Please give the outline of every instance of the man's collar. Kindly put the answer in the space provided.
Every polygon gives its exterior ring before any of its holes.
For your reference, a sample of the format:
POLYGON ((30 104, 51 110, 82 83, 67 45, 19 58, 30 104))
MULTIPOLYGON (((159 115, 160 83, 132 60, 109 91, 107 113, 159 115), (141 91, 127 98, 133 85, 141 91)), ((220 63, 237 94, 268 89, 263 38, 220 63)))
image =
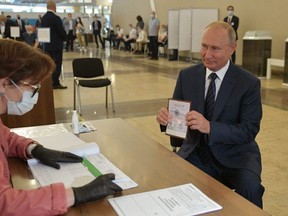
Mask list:
POLYGON ((51 12, 55 14, 56 14, 53 10, 49 9, 47 9, 47 12, 51 12))

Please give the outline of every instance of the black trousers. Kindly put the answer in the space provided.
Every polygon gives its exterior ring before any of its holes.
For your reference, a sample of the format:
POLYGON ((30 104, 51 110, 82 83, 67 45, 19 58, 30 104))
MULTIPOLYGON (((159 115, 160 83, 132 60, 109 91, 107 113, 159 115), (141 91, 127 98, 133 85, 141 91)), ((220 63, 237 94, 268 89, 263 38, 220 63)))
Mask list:
POLYGON ((62 50, 59 50, 55 51, 47 51, 46 53, 52 58, 55 63, 56 67, 55 70, 52 75, 52 84, 53 86, 57 86, 60 85, 59 77, 60 77, 62 66, 62 62, 63 52, 62 50))
POLYGON ((67 34, 66 47, 66 51, 68 51, 70 45, 71 52, 72 50, 73 52, 73 47, 74 39, 73 30, 69 30, 69 33, 67 34))
POLYGON ((95 40, 95 42, 98 49, 99 46, 98 41, 98 37, 101 44, 102 48, 104 48, 104 45, 102 40, 101 35, 99 30, 94 30, 93 32, 95 40))
POLYGON ((155 57, 154 58, 158 57, 158 36, 149 36, 149 49, 151 53, 151 57, 155 57))
POLYGON ((131 51, 131 43, 135 43, 135 39, 131 39, 131 40, 124 41, 125 47, 125 48, 127 51, 131 51))
POLYGON ((264 193, 265 189, 261 184, 261 180, 260 177, 250 170, 229 168, 224 166, 217 161, 213 156, 211 160, 204 165, 199 158, 198 151, 197 147, 186 159, 186 160, 206 173, 219 181, 228 187, 235 190, 235 192, 242 196, 259 207, 263 209, 263 204, 262 197, 264 193))

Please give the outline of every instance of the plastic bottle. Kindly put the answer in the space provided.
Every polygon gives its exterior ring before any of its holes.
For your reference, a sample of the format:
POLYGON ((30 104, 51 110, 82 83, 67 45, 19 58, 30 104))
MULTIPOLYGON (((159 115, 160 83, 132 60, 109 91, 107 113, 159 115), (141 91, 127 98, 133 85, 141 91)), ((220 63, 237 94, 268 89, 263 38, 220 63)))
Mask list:
POLYGON ((78 117, 77 112, 76 110, 73 110, 72 121, 73 133, 75 134, 79 134, 79 121, 78 117))

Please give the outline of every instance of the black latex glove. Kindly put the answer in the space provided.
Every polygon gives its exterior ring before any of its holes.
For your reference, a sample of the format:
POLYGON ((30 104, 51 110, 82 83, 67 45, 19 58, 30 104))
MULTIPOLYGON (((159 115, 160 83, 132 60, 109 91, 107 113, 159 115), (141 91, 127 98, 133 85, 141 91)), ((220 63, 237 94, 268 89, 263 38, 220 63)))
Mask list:
POLYGON ((82 157, 80 157, 74 154, 67 152, 58 151, 45 148, 41 145, 37 145, 31 152, 32 156, 36 159, 43 164, 47 165, 56 169, 60 169, 60 165, 56 162, 66 162, 73 163, 82 162, 82 157))
POLYGON ((81 203, 84 203, 95 200, 100 199, 109 195, 113 195, 118 192, 121 192, 122 190, 123 189, 111 181, 115 179, 115 174, 110 173, 110 174, 101 175, 91 182, 81 187, 76 188, 72 188, 74 193, 75 201, 74 207, 81 203))

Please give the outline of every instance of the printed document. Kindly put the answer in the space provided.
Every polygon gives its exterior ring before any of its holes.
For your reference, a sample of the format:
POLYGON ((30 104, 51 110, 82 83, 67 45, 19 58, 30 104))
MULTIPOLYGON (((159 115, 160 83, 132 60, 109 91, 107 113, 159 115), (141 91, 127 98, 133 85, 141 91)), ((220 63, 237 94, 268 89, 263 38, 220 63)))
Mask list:
POLYGON ((170 117, 166 130, 166 134, 169 135, 182 138, 185 139, 186 137, 188 127, 186 125, 186 121, 185 117, 188 112, 189 112, 190 108, 190 102, 177 100, 169 99, 168 105, 168 109, 170 117))
POLYGON ((222 207, 208 197, 192 184, 187 184, 169 188, 136 194, 113 198, 107 199, 119 216, 145 216, 149 215, 166 216, 188 216, 202 214, 222 209, 222 207))
POLYGON ((61 167, 59 170, 47 166, 40 163, 35 159, 28 160, 28 163, 34 177, 38 182, 42 186, 48 185, 52 183, 57 183, 61 182, 64 183, 65 187, 77 187, 82 186, 92 181, 98 176, 102 174, 113 173, 115 174, 115 178, 114 182, 124 190, 138 186, 137 184, 113 164, 103 155, 100 153, 100 149, 96 143, 86 143, 70 132, 52 136, 38 137, 34 137, 34 139, 47 148, 58 150, 71 152, 84 158, 82 163, 59 163, 61 167))

